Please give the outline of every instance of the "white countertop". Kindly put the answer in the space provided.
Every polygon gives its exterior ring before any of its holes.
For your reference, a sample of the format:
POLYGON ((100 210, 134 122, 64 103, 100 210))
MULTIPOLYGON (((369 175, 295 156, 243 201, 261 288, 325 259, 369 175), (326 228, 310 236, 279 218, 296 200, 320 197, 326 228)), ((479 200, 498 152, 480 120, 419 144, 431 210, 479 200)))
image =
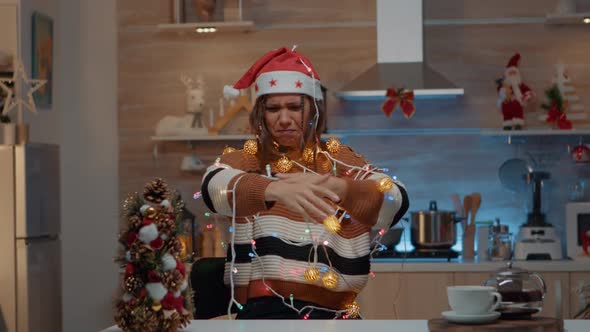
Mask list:
MULTIPOLYGON (((449 262, 441 259, 406 259, 405 261, 400 258, 378 258, 371 261, 371 270, 376 273, 383 272, 494 272, 506 266, 507 261, 500 261, 496 262, 490 261, 479 262, 476 260, 464 261, 460 259, 449 262)), ((523 268, 530 271, 539 272, 590 272, 590 259, 585 260, 564 260, 542 261, 513 261, 513 266, 523 268)))
MULTIPOLYGON (((211 320, 201 320, 199 321, 191 321, 191 325, 181 331, 187 332, 233 332, 237 331, 242 332, 275 332, 280 329, 281 332, 302 332, 300 331, 313 332, 317 331, 326 332, 340 332, 381 331, 385 332, 394 331, 428 332, 427 324, 427 320, 348 320, 344 321, 340 320, 315 320, 311 321, 295 320, 283 320, 279 321, 263 320, 241 320, 237 321, 211 320)), ((590 331, 590 320, 564 320, 565 331, 570 332, 586 332, 590 331)), ((100 332, 121 332, 121 330, 115 326, 100 332)))

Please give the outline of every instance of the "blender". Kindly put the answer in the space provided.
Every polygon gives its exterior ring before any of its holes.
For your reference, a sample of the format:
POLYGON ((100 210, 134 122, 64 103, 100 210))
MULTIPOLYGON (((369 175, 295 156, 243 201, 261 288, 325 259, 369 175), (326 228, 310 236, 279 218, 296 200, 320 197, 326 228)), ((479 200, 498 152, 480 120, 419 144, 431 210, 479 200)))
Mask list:
POLYGON ((563 255, 560 239, 554 227, 545 220, 545 215, 542 211, 541 207, 542 201, 542 191, 544 184, 544 180, 550 179, 550 172, 533 171, 528 173, 524 176, 532 194, 531 208, 527 216, 527 222, 522 225, 517 236, 514 249, 514 259, 519 260, 547 260, 562 259, 563 255))

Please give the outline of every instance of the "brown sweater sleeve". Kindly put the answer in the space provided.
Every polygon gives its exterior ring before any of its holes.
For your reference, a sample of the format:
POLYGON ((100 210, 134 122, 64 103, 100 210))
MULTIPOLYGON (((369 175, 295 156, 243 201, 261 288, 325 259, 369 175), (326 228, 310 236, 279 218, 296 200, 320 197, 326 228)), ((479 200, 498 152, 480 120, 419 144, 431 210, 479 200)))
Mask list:
MULTIPOLYGON (((259 174, 259 163, 256 156, 244 153, 243 150, 239 150, 223 155, 219 161, 220 168, 223 167, 227 168, 228 166, 232 169, 237 170, 236 175, 231 178, 223 188, 218 188, 218 190, 226 190, 227 202, 232 210, 234 202, 234 193, 235 195, 235 211, 237 217, 249 216, 268 209, 265 200, 265 192, 267 187, 271 180, 259 174), (231 192, 235 189, 235 193, 231 192)), ((215 172, 211 172, 211 177, 206 183, 211 183, 215 181, 212 177, 219 176, 215 172)), ((211 196, 215 193, 207 193, 211 196)), ((225 175, 219 173, 222 177, 225 175)), ((211 188, 202 188, 208 190, 211 188)))
MULTIPOLYGON (((355 219, 368 226, 372 226, 376 224, 382 204, 383 204, 384 194, 379 191, 376 182, 372 180, 355 180, 353 177, 356 172, 347 175, 348 168, 338 165, 338 174, 343 174, 340 177, 346 181, 347 185, 346 193, 339 205, 343 208, 355 219)), ((351 166, 362 167, 368 164, 368 161, 362 156, 356 153, 347 146, 342 146, 338 152, 333 157, 351 166)))
MULTIPOLYGON (((267 186, 274 180, 271 180, 258 174, 247 173, 245 174, 237 175, 229 182, 228 189, 230 190, 235 187, 235 208, 237 216, 249 216, 268 209, 265 199, 265 193, 267 186)), ((231 207, 233 207, 233 197, 232 193, 228 191, 228 200, 231 207)))

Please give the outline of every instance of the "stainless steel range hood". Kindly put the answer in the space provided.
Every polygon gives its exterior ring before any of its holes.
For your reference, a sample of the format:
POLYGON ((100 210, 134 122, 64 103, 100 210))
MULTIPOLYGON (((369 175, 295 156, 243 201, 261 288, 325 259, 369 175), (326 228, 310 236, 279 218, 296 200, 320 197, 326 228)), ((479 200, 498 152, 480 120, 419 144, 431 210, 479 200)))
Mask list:
POLYGON ((336 95, 340 98, 347 100, 383 99, 387 89, 392 87, 413 89, 416 98, 436 98, 463 95, 465 90, 456 86, 423 62, 423 15, 422 0, 377 0, 377 63, 342 88, 336 95))

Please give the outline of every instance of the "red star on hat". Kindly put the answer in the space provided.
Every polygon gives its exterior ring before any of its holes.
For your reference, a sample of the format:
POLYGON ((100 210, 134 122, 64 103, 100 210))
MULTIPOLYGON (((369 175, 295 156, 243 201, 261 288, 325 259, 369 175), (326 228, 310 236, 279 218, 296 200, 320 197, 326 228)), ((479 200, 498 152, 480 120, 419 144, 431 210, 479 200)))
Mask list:
POLYGON ((276 86, 277 82, 277 80, 273 79, 269 81, 271 87, 272 86, 276 86))
POLYGON ((259 87, 257 83, 256 83, 254 87, 256 92, 258 92, 259 91, 259 87))
POLYGON ((295 83, 296 88, 301 88, 303 83, 299 80, 295 83))

